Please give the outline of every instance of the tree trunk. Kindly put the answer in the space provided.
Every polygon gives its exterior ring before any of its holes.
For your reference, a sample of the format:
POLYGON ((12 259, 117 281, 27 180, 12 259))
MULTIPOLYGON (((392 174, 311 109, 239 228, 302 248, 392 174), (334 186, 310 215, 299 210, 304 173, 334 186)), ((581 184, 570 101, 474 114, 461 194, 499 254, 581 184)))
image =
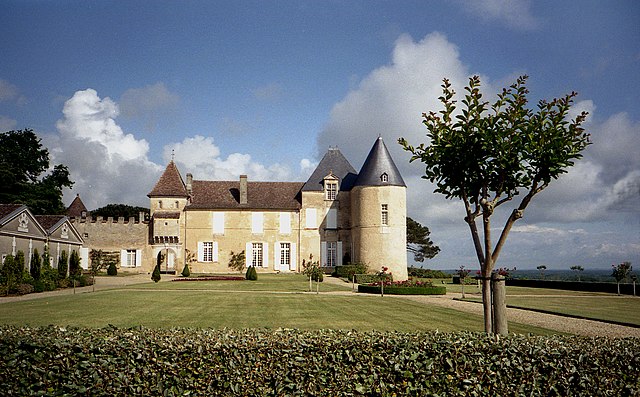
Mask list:
POLYGON ((491 295, 490 278, 484 275, 483 272, 482 289, 483 302, 484 316, 484 326, 486 334, 492 334, 492 318, 491 295))

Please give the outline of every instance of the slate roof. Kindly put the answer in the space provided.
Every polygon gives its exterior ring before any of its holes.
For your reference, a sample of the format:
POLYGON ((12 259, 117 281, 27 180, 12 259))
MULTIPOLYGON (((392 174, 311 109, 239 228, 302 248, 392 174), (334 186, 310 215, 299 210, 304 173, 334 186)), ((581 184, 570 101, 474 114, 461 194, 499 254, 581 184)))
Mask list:
POLYGON ((70 217, 81 217, 83 212, 88 215, 89 213, 86 207, 80 198, 78 194, 67 209, 67 215, 70 217))
POLYGON ((324 178, 331 173, 339 178, 339 189, 342 191, 349 191, 353 186, 358 174, 349 162, 337 148, 330 148, 324 156, 312 174, 302 188, 303 191, 324 191, 324 178))
POLYGON ((35 215, 34 217, 38 222, 47 232, 51 232, 51 229, 55 226, 62 220, 67 217, 63 215, 35 215))
POLYGON ((185 209, 247 209, 270 210, 297 210, 301 208, 301 190, 304 183, 296 182, 247 182, 247 204, 240 204, 239 181, 207 181, 193 180, 192 185, 192 197, 191 202, 185 209))
POLYGON ((384 143, 382 137, 378 137, 367 157, 353 186, 406 186, 404 181, 384 143), (383 182, 381 177, 385 172, 388 177, 388 182, 383 182))
POLYGON ((174 162, 170 161, 162 175, 152 190, 147 196, 150 197, 156 197, 160 196, 165 197, 188 197, 188 196, 184 182, 174 162))
POLYGON ((0 220, 1 220, 23 206, 22 204, 0 204, 0 220))

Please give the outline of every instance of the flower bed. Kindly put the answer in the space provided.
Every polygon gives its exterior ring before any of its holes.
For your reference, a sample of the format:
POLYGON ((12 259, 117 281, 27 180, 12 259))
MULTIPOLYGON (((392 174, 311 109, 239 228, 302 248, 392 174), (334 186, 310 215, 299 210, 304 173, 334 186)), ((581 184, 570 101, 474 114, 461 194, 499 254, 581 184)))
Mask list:
POLYGON ((245 277, 239 276, 226 276, 220 275, 218 276, 214 276, 192 277, 185 277, 175 278, 170 281, 241 281, 245 280, 245 277))
MULTIPOLYGON (((409 278, 411 279, 403 281, 384 281, 384 294, 403 295, 442 295, 446 294, 446 287, 442 286, 435 286, 429 281, 421 281, 409 278)), ((381 294, 382 281, 372 283, 358 286, 358 292, 381 294)))

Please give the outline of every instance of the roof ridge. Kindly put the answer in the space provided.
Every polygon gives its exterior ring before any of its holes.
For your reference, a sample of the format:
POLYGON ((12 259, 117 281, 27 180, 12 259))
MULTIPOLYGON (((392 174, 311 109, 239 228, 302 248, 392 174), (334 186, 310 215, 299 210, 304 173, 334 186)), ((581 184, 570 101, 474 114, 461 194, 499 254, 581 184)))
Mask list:
POLYGON ((173 160, 171 160, 168 164, 155 186, 147 196, 150 197, 164 196, 175 197, 188 197, 186 186, 178 169, 173 160))

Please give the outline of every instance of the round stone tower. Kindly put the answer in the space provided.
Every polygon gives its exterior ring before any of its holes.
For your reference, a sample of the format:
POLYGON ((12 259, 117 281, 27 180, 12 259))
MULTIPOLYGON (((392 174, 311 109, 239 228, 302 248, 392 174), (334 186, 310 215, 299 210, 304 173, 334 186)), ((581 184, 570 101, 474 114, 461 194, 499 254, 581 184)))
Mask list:
POLYGON ((368 264, 370 272, 379 272, 383 266, 388 268, 393 275, 393 280, 404 280, 408 279, 407 268, 406 239, 406 186, 381 137, 378 137, 366 159, 351 191, 353 261, 368 264))

